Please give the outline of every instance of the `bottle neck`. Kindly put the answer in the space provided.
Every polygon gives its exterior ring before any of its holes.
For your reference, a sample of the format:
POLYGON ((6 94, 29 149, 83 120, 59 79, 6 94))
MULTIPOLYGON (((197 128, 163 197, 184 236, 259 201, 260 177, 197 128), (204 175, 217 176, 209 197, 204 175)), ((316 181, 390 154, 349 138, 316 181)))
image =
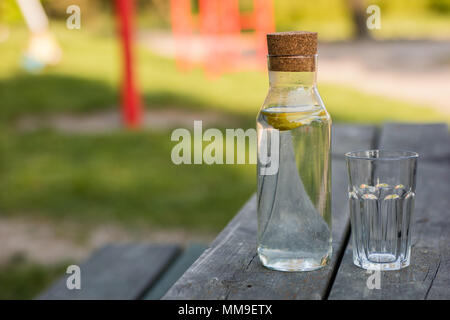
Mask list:
POLYGON ((316 87, 316 72, 295 72, 273 71, 269 71, 269 84, 271 88, 286 87, 316 87))
POLYGON ((268 56, 269 76, 269 83, 271 88, 278 87, 316 87, 316 81, 317 59, 317 53, 316 55, 304 56, 268 56))

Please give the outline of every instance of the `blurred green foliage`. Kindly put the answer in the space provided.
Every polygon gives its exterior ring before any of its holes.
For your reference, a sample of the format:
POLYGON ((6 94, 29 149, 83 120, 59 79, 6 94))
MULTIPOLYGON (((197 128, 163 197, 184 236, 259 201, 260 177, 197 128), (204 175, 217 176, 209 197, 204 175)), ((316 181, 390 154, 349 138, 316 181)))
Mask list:
MULTIPOLYGON (((450 0, 360 0, 363 4, 364 8, 371 4, 376 4, 381 8, 382 29, 371 31, 376 38, 419 38, 423 37, 448 38, 450 26, 450 0)), ((355 32, 351 18, 349 0, 320 0, 308 1, 274 0, 276 26, 278 31, 295 30, 313 30, 319 32, 321 40, 342 40, 351 38, 355 32)), ((67 16, 65 11, 68 5, 73 4, 79 5, 82 11, 82 24, 90 24, 96 21, 106 22, 105 16, 113 14, 114 8, 112 1, 108 0, 42 0, 48 14, 53 18, 62 19, 67 16)), ((170 2, 165 0, 137 0, 138 24, 141 28, 170 28, 170 2)), ((18 23, 23 21, 14 0, 1 0, 0 5, 0 23, 18 23)), ((249 11, 253 8, 251 0, 240 0, 241 11, 249 11)), ((197 11, 198 5, 197 1, 192 0, 193 11, 197 11)))
MULTIPOLYGON (((120 75, 119 53, 115 36, 111 34, 69 31, 62 25, 54 24, 53 29, 63 48, 64 60, 59 66, 46 70, 44 74, 36 75, 23 74, 20 67, 20 55, 27 40, 27 31, 23 28, 15 28, 7 43, 8 49, 0 51, 0 96, 3 104, 0 110, 0 119, 4 124, 21 115, 32 114, 42 115, 57 111, 84 112, 112 107, 118 100, 118 90, 120 75)), ((173 106, 201 110, 213 110, 236 116, 253 126, 255 114, 262 103, 268 87, 266 74, 259 72, 246 72, 226 74, 212 81, 205 76, 202 70, 196 69, 186 73, 179 72, 171 59, 156 56, 141 48, 138 52, 137 61, 140 86, 148 107, 173 106)), ((440 119, 440 114, 430 109, 396 100, 373 95, 363 94, 351 88, 321 83, 320 90, 324 97, 327 106, 335 121, 350 121, 379 123, 386 120, 405 121, 431 121, 440 119)))
POLYGON ((428 7, 434 12, 436 12, 440 14, 447 15, 450 13, 450 0, 430 0, 429 5, 428 7))
POLYGON ((115 133, 92 135, 68 135, 47 131, 24 134, 16 134, 3 130, 0 142, 0 151, 3 156, 0 162, 0 171, 2 178, 0 184, 0 208, 2 215, 41 216, 50 218, 54 221, 68 220, 83 224, 89 222, 97 224, 107 221, 114 221, 130 225, 170 227, 181 227, 192 230, 217 231, 221 229, 254 191, 254 165, 226 166, 173 165, 170 158, 173 144, 170 140, 170 132, 115 133))
POLYGON ((43 289, 47 287, 60 276, 63 274, 66 268, 70 263, 60 263, 52 265, 43 265, 35 263, 29 261, 21 255, 17 255, 13 257, 5 264, 0 265, 0 300, 32 299, 36 297, 43 289))
POLYGON ((19 22, 23 22, 23 19, 20 11, 15 0, 3 0, 1 1, 0 2, 0 24, 4 23, 11 24, 15 24, 19 22))
MULTIPOLYGON (((364 8, 372 4, 379 5, 381 12, 382 29, 370 31, 376 38, 395 38, 399 37, 406 38, 429 37, 448 38, 450 27, 450 0, 392 0, 388 1, 382 0, 359 0, 364 4, 364 8)), ((351 19, 349 7, 349 0, 325 0, 303 1, 275 0, 275 12, 277 29, 281 31, 292 30, 313 30, 319 32, 321 40, 341 40, 351 38, 355 31, 351 19)))
POLYGON ((313 30, 319 32, 321 39, 336 39, 338 40, 348 38, 352 33, 352 25, 349 11, 345 0, 325 0, 303 1, 275 0, 275 13, 276 27, 278 31, 301 30, 313 30))

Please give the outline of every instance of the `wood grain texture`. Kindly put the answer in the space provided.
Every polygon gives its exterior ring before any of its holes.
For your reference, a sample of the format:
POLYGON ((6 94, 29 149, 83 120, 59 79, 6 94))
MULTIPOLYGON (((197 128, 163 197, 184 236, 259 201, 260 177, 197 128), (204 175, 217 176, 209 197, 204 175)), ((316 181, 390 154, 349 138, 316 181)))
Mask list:
POLYGON ((352 252, 350 242, 346 251, 330 293, 329 299, 450 299, 450 203, 448 193, 450 189, 450 147, 448 131, 446 125, 420 125, 388 124, 382 130, 380 140, 380 147, 392 149, 405 149, 419 152, 420 156, 418 165, 415 209, 413 215, 412 247, 411 266, 398 271, 387 271, 381 272, 381 289, 368 289, 366 283, 370 274, 354 265, 352 261, 352 252))
POLYGON ((202 244, 191 244, 184 250, 168 268, 161 276, 155 284, 143 295, 142 300, 157 300, 164 296, 170 288, 183 274, 198 258, 202 253, 206 250, 207 246, 202 244))
POLYGON ((450 140, 447 125, 443 123, 427 124, 412 124, 388 123, 383 126, 382 134, 380 135, 379 148, 390 149, 399 149, 418 152, 419 153, 420 161, 442 161, 446 162, 450 161, 450 140))
POLYGON ((345 153, 352 151, 365 150, 369 148, 374 148, 377 141, 376 137, 377 131, 376 127, 372 126, 362 125, 346 125, 339 124, 333 125, 332 134, 332 153, 335 158, 340 158, 345 159, 345 153))
MULTIPOLYGON (((321 270, 312 272, 278 272, 264 268, 259 261, 256 252, 256 234, 257 230, 256 205, 256 198, 254 195, 238 214, 219 235, 207 250, 203 254, 184 274, 174 285, 163 298, 168 299, 284 299, 323 299, 327 294, 330 281, 348 232, 348 216, 346 186, 347 180, 344 160, 339 156, 332 159, 332 190, 333 198, 332 202, 333 218, 333 256, 329 265, 321 270)), ((346 137, 345 143, 350 144, 359 149, 366 149, 372 147, 375 131, 373 127, 361 126, 357 128, 346 126, 335 126, 332 131, 334 136, 346 137)), ((333 150, 338 150, 338 155, 343 150, 336 143, 341 143, 342 139, 333 139, 333 150)))
POLYGON ((68 290, 66 286, 66 282, 68 275, 64 276, 47 291, 37 298, 44 300, 91 300, 104 299, 108 300, 125 299, 138 299, 155 281, 166 268, 169 263, 175 258, 179 251, 179 247, 174 245, 123 244, 119 245, 110 245, 102 248, 95 253, 84 263, 80 266, 81 272, 81 290, 68 290))

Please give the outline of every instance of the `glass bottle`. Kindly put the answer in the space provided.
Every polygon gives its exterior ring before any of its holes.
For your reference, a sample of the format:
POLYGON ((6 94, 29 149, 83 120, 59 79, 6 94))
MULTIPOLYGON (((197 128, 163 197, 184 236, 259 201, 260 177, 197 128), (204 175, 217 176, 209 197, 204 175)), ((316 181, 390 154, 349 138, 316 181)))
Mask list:
POLYGON ((331 119, 318 92, 316 85, 317 33, 307 32, 281 32, 267 35, 268 46, 269 91, 257 118, 258 146, 258 174, 257 201, 258 223, 258 255, 263 265, 274 270, 287 271, 307 271, 319 269, 327 264, 331 256, 332 249, 331 216, 331 160, 330 153, 331 131, 331 119))

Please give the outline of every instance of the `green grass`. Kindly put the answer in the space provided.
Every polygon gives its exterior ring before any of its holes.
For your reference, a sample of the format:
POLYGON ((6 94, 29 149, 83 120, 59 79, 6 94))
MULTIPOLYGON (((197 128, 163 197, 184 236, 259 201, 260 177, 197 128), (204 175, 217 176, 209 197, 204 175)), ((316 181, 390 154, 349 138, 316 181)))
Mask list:
MULTIPOLYGON (((109 221, 148 224, 164 227, 179 226, 194 230, 200 229, 219 231, 255 190, 255 167, 251 165, 187 165, 175 166, 170 160, 170 152, 175 143, 170 141, 170 131, 119 132, 95 135, 69 135, 45 130, 29 133, 17 132, 13 121, 24 115, 43 115, 58 112, 89 112, 102 109, 117 108, 119 78, 118 49, 112 34, 81 31, 69 31, 57 24, 56 33, 64 50, 64 59, 61 64, 38 75, 29 75, 20 71, 19 63, 21 50, 26 44, 26 34, 22 28, 13 29, 10 40, 5 44, 8 50, 0 50, 0 209, 3 215, 35 215, 57 220, 68 219, 82 223, 109 221)), ((173 60, 157 57, 140 48, 138 55, 138 68, 141 88, 147 107, 174 107, 201 110, 212 110, 238 119, 235 126, 254 127, 255 117, 267 91, 267 75, 260 72, 245 72, 227 75, 213 80, 207 79, 201 70, 184 73, 177 72, 173 60)), ((388 120, 401 121, 429 121, 442 120, 441 115, 428 108, 378 96, 364 94, 351 88, 322 83, 319 88, 334 121, 376 123, 388 120)))
POLYGON ((0 300, 33 299, 61 275, 64 274, 66 268, 69 263, 60 263, 52 265, 43 265, 31 262, 21 257, 14 257, 5 264, 0 266, 0 300))
MULTIPOLYGON (((28 75, 20 71, 20 61, 21 49, 26 45, 26 33, 21 29, 13 29, 10 40, 3 44, 9 49, 0 51, 0 121, 4 123, 25 114, 41 114, 59 111, 81 112, 116 107, 118 103, 118 90, 120 74, 119 50, 112 35, 67 30, 56 24, 55 29, 64 51, 64 61, 58 66, 47 70, 41 75, 28 75)), ((197 69, 187 73, 178 72, 172 60, 155 56, 141 48, 138 53, 137 64, 141 90, 147 107, 175 106, 201 110, 214 110, 253 120, 267 92, 267 74, 260 72, 244 72, 225 75, 216 79, 208 79, 201 70, 197 69)), ((319 88, 329 111, 335 121, 351 121, 379 123, 386 120, 403 121, 429 121, 442 119, 438 113, 428 108, 374 95, 363 94, 352 88, 320 83, 319 88)))
POLYGON ((26 134, 3 133, 0 142, 2 157, 0 164, 0 211, 4 214, 25 214, 46 216, 56 220, 70 219, 83 223, 90 222, 115 221, 130 223, 150 224, 160 226, 181 226, 191 229, 218 230, 224 226, 255 189, 255 167, 250 165, 223 166, 175 165, 171 163, 171 147, 176 143, 170 141, 170 134, 149 132, 135 133, 119 133, 95 136, 73 135, 66 135, 43 131, 38 133, 26 134))
MULTIPOLYGON (((450 1, 446 0, 392 0, 388 1, 380 0, 361 0, 364 9, 373 4, 380 6, 381 20, 381 29, 370 31, 373 36, 378 39, 449 39, 449 34, 445 31, 450 29, 450 1)), ((350 40, 354 32, 347 0, 326 0, 304 1, 278 0, 275 3, 275 18, 278 31, 303 30, 313 30, 318 32, 322 41, 350 40)))

